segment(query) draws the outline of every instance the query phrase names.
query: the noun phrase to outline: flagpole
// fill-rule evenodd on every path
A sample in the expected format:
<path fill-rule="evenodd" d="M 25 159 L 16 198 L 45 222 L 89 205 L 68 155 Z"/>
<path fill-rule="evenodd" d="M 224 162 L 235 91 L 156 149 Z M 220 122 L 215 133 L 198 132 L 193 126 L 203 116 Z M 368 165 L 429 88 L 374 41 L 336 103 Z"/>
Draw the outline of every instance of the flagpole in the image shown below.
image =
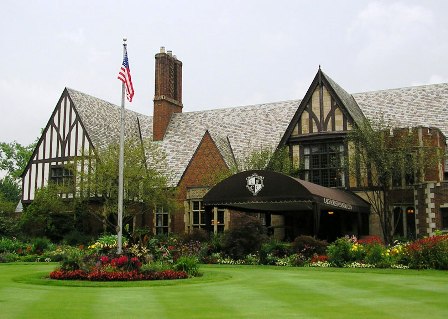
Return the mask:
<path fill-rule="evenodd" d="M 123 207 L 124 185 L 124 179 L 123 175 L 124 167 L 124 131 L 125 103 L 125 84 L 123 81 L 122 86 L 122 95 L 120 115 L 120 142 L 119 165 L 119 174 L 118 197 L 118 224 L 117 228 L 118 232 L 117 249 L 117 254 L 122 254 L 122 243 L 123 221 Z M 126 53 L 126 43 L 127 39 L 123 37 L 123 60 Z"/>

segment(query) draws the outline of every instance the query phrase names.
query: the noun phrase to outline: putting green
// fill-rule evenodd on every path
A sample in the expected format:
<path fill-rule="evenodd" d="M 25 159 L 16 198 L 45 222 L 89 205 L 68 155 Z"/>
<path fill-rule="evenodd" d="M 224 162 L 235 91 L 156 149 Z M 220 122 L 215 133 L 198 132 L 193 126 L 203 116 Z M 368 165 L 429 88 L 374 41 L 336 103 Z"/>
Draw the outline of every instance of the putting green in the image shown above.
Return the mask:
<path fill-rule="evenodd" d="M 200 267 L 205 276 L 186 280 L 139 282 L 98 283 L 69 281 L 54 281 L 44 278 L 57 264 L 0 264 L 0 319 L 17 318 L 206 318 L 409 318 L 446 318 L 448 314 L 448 272 L 433 271 L 355 269 L 329 269 L 250 266 L 229 266 L 209 265 Z"/>

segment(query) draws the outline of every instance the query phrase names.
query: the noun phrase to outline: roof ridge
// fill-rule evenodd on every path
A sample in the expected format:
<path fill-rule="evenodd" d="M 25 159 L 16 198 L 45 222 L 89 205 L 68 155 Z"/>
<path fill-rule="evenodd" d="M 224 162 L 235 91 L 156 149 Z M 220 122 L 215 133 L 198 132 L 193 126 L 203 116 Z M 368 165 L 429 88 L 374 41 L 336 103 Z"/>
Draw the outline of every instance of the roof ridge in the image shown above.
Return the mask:
<path fill-rule="evenodd" d="M 440 83 L 425 84 L 419 85 L 412 85 L 403 87 L 399 87 L 386 89 L 375 90 L 367 91 L 352 93 L 352 95 L 366 94 L 371 93 L 383 92 L 388 91 L 393 91 L 407 89 L 415 89 L 427 87 L 431 87 L 444 85 L 448 85 L 448 82 L 442 82 Z"/>
<path fill-rule="evenodd" d="M 68 87 L 64 87 L 67 89 L 68 93 L 73 92 L 73 93 L 82 95 L 85 97 L 95 99 L 101 102 L 108 104 L 113 107 L 119 109 L 122 107 L 111 102 L 101 98 L 99 98 L 90 94 Z M 143 116 L 148 117 L 152 117 L 152 116 L 135 111 L 128 108 L 125 108 L 125 111 L 134 113 L 138 116 L 142 115 Z"/>

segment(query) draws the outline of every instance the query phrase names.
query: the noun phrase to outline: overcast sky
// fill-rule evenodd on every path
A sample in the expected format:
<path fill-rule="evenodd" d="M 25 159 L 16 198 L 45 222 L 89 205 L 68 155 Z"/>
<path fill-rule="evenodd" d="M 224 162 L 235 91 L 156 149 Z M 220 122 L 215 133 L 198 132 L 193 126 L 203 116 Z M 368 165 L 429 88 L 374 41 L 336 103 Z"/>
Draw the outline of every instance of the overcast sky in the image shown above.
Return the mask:
<path fill-rule="evenodd" d="M 448 82 L 448 1 L 334 1 L 234 0 L 216 1 L 130 1 L 83 1 L 33 1 L 1 0 L 2 16 L 0 20 L 2 68 L 0 80 L 0 141 L 28 144 L 34 141 L 45 126 L 64 88 L 69 87 L 106 100 L 119 105 L 121 100 L 121 83 L 117 78 L 122 59 L 122 37 L 128 37 L 128 54 L 135 91 L 134 101 L 125 107 L 144 114 L 152 115 L 154 88 L 154 56 L 163 45 L 183 62 L 183 96 L 184 112 L 278 101 L 302 98 L 319 67 L 350 93 L 434 83 Z"/>

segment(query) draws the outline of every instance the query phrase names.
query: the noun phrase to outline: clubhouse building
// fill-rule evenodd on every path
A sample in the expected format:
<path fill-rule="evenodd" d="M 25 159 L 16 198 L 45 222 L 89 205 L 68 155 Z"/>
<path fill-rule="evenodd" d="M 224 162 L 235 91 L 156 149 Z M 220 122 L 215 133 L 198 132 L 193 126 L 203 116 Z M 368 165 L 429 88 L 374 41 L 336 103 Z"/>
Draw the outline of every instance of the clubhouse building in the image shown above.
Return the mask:
<path fill-rule="evenodd" d="M 133 227 L 148 228 L 155 234 L 191 232 L 195 228 L 217 233 L 233 227 L 248 215 L 259 217 L 275 238 L 291 240 L 300 235 L 309 235 L 330 241 L 345 235 L 381 235 L 378 217 L 371 213 L 371 204 L 365 195 L 365 187 L 344 165 L 351 151 L 345 137 L 352 128 L 366 120 L 386 119 L 398 129 L 411 131 L 418 135 L 418 147 L 435 146 L 445 151 L 448 129 L 448 83 L 350 94 L 319 68 L 306 93 L 301 99 L 254 105 L 190 112 L 182 104 L 182 62 L 163 48 L 155 56 L 155 90 L 152 116 L 140 114 L 129 110 L 125 111 L 125 137 L 156 143 L 165 154 L 170 186 L 177 188 L 178 212 L 166 211 L 161 207 L 148 210 L 134 216 L 132 223 Z M 23 175 L 23 189 L 22 202 L 25 206 L 33 201 L 37 190 L 51 182 L 61 184 L 73 179 L 75 173 L 66 167 L 74 158 L 87 155 L 94 159 L 96 150 L 119 141 L 120 119 L 120 107 L 100 99 L 69 88 L 65 88 L 53 111 Z M 404 176 L 401 180 L 393 181 L 395 194 L 389 208 L 393 213 L 396 236 L 411 237 L 432 235 L 436 229 L 448 229 L 448 166 L 442 161 L 418 183 Z M 274 150 L 286 147 L 293 166 L 301 168 L 295 177 L 268 170 L 244 170 L 244 162 L 247 157 L 261 150 Z M 238 172 L 217 183 L 213 177 L 236 168 Z M 71 198 L 77 194 L 67 193 L 63 197 Z"/>

